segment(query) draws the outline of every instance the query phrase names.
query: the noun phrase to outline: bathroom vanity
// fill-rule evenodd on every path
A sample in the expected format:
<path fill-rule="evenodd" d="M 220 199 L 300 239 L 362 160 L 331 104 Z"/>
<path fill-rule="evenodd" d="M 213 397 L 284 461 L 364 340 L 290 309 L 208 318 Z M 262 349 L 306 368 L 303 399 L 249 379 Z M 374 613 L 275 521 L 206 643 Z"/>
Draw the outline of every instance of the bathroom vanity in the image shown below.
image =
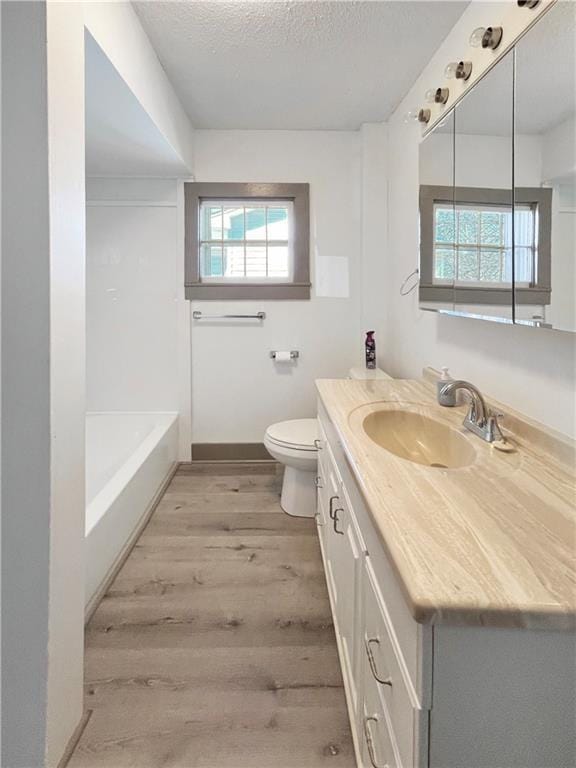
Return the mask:
<path fill-rule="evenodd" d="M 318 503 L 317 522 L 358 764 L 362 768 L 460 768 L 514 766 L 519 768 L 570 767 L 576 765 L 576 607 L 574 561 L 574 505 L 573 446 L 507 411 L 514 451 L 502 453 L 461 427 L 466 407 L 442 408 L 436 404 L 433 381 L 382 381 L 318 380 L 319 400 Z"/>

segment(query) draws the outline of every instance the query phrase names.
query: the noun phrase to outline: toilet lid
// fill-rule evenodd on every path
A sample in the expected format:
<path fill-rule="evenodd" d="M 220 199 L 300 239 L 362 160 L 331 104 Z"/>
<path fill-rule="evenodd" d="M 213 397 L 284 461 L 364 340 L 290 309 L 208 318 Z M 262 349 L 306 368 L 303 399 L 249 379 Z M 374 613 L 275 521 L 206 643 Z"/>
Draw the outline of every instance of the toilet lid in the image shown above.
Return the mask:
<path fill-rule="evenodd" d="M 315 450 L 314 440 L 318 439 L 318 427 L 316 418 L 310 419 L 303 419 L 284 421 L 272 425 L 267 429 L 266 436 L 273 442 L 287 447 L 291 447 L 303 450 Z"/>

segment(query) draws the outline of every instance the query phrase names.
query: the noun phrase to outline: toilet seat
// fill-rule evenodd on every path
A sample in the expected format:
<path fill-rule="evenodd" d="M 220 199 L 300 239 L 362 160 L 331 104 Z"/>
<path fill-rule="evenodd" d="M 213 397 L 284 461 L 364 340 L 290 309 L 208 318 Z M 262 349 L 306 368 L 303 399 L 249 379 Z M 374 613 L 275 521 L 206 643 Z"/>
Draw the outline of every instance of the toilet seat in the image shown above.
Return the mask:
<path fill-rule="evenodd" d="M 310 419 L 301 419 L 285 421 L 271 425 L 266 431 L 266 438 L 270 443 L 289 450 L 316 452 L 317 450 L 314 442 L 318 437 L 318 426 L 316 418 Z"/>

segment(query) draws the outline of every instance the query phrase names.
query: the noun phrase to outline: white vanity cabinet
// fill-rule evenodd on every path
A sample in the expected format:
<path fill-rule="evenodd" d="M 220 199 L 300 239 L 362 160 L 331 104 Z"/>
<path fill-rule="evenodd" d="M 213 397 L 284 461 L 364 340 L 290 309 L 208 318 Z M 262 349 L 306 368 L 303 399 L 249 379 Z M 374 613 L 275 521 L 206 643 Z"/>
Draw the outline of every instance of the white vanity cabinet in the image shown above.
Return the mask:
<path fill-rule="evenodd" d="M 358 699 L 357 690 L 360 671 L 359 660 L 359 640 L 355 630 L 361 620 L 361 584 L 365 547 L 340 474 L 331 450 L 324 435 L 321 442 L 318 483 L 318 510 L 317 521 L 326 575 L 342 665 L 347 685 L 347 692 L 354 716 L 358 716 Z"/>
<path fill-rule="evenodd" d="M 576 746 L 574 715 L 576 711 L 576 650 L 574 634 L 566 632 L 471 626 L 428 625 L 416 622 L 386 552 L 385 539 L 375 528 L 334 426 L 320 402 L 319 407 L 320 439 L 318 470 L 318 528 L 358 764 L 360 768 L 575 768 Z"/>

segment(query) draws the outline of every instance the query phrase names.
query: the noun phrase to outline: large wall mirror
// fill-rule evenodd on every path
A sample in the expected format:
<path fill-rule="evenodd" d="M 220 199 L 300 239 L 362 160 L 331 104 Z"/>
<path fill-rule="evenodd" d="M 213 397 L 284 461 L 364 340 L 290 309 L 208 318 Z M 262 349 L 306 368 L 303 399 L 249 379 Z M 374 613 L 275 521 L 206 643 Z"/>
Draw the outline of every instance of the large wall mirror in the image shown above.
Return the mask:
<path fill-rule="evenodd" d="M 575 133 L 576 61 L 575 4 L 560 1 L 478 82 L 422 142 L 420 150 L 420 308 L 506 322 L 576 331 L 576 137 Z"/>
<path fill-rule="evenodd" d="M 452 112 L 422 144 L 419 159 L 420 197 L 420 231 L 421 254 L 427 254 L 420 261 L 419 299 L 421 308 L 440 311 L 454 311 L 454 282 L 455 260 L 454 248 L 451 244 L 454 239 L 455 227 L 454 192 L 454 113 Z"/>
<path fill-rule="evenodd" d="M 515 235 L 515 322 L 576 332 L 576 15 L 576 3 L 558 1 L 517 44 L 515 74 L 515 197 L 517 209 Z M 537 243 L 534 232 L 539 234 Z"/>

